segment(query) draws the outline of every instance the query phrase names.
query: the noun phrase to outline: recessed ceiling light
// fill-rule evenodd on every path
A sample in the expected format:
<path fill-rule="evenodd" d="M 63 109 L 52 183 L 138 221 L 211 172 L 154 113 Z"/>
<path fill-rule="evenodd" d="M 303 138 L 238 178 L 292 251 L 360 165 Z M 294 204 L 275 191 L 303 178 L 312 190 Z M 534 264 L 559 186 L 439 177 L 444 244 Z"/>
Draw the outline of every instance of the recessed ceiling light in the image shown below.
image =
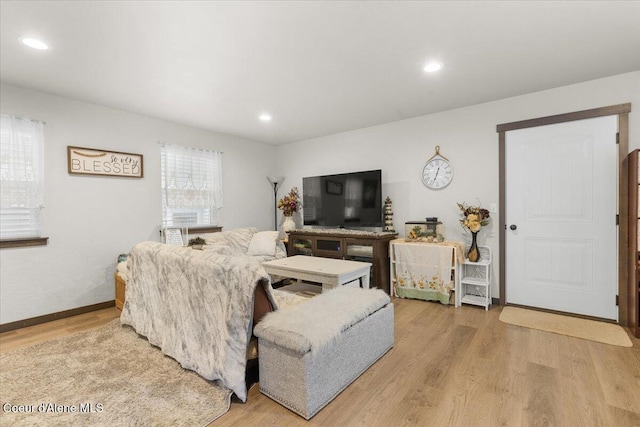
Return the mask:
<path fill-rule="evenodd" d="M 272 120 L 272 119 L 271 115 L 264 113 L 266 114 L 261 114 L 259 117 L 260 120 L 264 122 L 268 122 Z"/>
<path fill-rule="evenodd" d="M 32 38 L 22 38 L 22 43 L 32 48 L 40 50 L 47 50 L 48 48 L 47 44 L 43 42 L 40 40 Z"/>
<path fill-rule="evenodd" d="M 428 62 L 423 69 L 425 72 L 430 73 L 438 71 L 442 68 L 442 63 L 436 62 Z"/>

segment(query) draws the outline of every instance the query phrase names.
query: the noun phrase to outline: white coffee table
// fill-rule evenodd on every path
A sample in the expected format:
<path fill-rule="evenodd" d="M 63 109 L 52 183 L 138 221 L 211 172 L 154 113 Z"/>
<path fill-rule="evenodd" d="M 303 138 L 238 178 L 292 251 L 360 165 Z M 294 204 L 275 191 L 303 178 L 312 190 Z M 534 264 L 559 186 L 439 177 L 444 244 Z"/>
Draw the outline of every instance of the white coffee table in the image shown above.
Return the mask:
<path fill-rule="evenodd" d="M 323 292 L 326 290 L 331 289 L 359 280 L 360 286 L 367 289 L 369 288 L 371 263 L 319 257 L 297 255 L 295 256 L 264 262 L 263 265 L 267 273 L 277 275 L 298 279 L 299 282 L 303 280 L 314 282 L 321 283 Z"/>

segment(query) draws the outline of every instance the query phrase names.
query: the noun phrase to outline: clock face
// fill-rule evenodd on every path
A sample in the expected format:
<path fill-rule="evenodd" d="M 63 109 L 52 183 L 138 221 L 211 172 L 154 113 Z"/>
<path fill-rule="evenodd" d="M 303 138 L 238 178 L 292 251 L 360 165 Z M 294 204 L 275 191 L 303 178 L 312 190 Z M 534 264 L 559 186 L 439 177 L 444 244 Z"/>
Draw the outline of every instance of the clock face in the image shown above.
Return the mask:
<path fill-rule="evenodd" d="M 427 162 L 422 171 L 422 180 L 425 186 L 432 189 L 440 189 L 445 187 L 452 181 L 453 175 L 453 170 L 449 162 L 441 158 L 437 157 Z"/>

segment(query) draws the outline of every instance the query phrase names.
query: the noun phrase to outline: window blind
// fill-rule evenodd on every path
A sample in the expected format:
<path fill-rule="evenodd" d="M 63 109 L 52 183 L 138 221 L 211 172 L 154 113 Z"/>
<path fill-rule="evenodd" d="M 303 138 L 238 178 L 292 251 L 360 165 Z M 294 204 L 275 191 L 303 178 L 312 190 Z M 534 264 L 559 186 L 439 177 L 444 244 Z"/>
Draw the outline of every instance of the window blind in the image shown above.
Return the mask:
<path fill-rule="evenodd" d="M 209 225 L 217 223 L 217 210 L 223 206 L 222 183 L 222 152 L 202 150 L 171 144 L 161 144 L 161 168 L 163 216 L 163 226 L 180 226 Z"/>
<path fill-rule="evenodd" d="M 44 134 L 42 122 L 21 118 L 5 114 L 1 114 L 0 120 L 0 238 L 5 239 L 37 237 L 41 237 L 41 211 L 43 207 L 44 177 Z"/>

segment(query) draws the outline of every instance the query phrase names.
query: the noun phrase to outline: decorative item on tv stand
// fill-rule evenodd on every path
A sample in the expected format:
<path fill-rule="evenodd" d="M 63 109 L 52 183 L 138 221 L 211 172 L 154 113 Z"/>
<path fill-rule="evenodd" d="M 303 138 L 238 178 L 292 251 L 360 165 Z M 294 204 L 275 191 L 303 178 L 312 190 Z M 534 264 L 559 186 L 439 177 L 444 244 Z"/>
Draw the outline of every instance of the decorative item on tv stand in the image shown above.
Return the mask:
<path fill-rule="evenodd" d="M 395 232 L 393 224 L 393 211 L 392 202 L 390 198 L 386 196 L 384 207 L 384 232 Z"/>
<path fill-rule="evenodd" d="M 296 225 L 293 219 L 293 214 L 298 211 L 301 205 L 298 189 L 297 187 L 293 187 L 288 194 L 278 201 L 277 208 L 283 211 L 284 221 L 282 225 L 282 230 L 286 238 L 286 233 L 292 231 L 296 229 Z"/>

